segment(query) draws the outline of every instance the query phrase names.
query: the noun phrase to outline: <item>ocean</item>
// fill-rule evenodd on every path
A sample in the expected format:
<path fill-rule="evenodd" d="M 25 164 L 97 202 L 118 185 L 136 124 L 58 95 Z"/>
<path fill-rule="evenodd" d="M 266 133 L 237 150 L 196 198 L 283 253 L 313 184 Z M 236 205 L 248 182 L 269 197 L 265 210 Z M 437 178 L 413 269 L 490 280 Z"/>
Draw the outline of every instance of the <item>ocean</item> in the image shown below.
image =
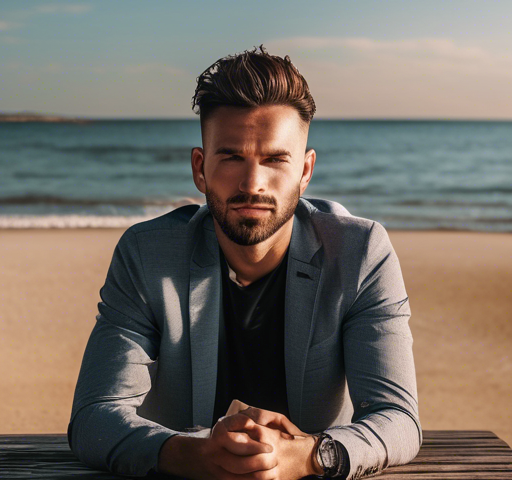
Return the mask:
<path fill-rule="evenodd" d="M 441 229 L 498 232 L 512 232 L 512 122 L 472 121 L 356 121 L 312 120 L 307 147 L 317 150 L 317 162 L 312 180 L 305 195 L 334 200 L 342 204 L 354 215 L 374 219 L 389 229 Z M 122 227 L 163 214 L 189 201 L 204 203 L 204 198 L 194 187 L 190 166 L 190 149 L 201 144 L 199 122 L 195 120 L 105 120 L 82 124 L 60 123 L 0 123 L 0 228 L 21 228 Z"/>

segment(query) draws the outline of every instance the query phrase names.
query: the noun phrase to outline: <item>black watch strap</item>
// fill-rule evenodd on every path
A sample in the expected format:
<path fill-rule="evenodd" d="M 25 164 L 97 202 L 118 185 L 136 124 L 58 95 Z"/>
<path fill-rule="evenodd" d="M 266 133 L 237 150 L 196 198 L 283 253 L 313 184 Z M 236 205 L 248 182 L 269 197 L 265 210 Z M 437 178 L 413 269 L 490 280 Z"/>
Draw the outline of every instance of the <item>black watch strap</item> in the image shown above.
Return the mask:
<path fill-rule="evenodd" d="M 316 477 L 321 479 L 330 478 L 345 478 L 350 470 L 350 463 L 347 450 L 341 443 L 335 440 L 328 434 L 324 432 L 316 436 L 318 439 L 316 446 L 315 454 L 318 461 L 324 472 L 324 474 Z"/>

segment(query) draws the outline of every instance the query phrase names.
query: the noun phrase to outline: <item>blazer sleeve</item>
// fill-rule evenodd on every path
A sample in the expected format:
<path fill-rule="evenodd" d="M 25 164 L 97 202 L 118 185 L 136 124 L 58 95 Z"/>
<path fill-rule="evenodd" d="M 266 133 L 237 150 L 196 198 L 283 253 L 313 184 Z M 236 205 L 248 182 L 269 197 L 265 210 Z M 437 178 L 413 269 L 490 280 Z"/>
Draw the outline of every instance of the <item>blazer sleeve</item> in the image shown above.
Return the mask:
<path fill-rule="evenodd" d="M 68 429 L 68 439 L 71 449 L 81 461 L 91 467 L 131 476 L 144 476 L 157 465 L 159 450 L 167 438 L 182 432 L 177 432 L 137 415 L 137 410 L 152 386 L 148 366 L 155 362 L 159 352 L 160 334 L 148 303 L 143 269 L 140 261 L 136 235 L 129 229 L 121 238 L 115 250 L 105 283 L 100 292 L 99 314 L 86 348 L 75 392 L 70 423 Z"/>
<path fill-rule="evenodd" d="M 410 308 L 398 260 L 385 230 L 379 223 L 374 223 L 369 232 L 361 266 L 356 297 L 342 323 L 345 369 L 350 396 L 354 409 L 352 424 L 332 427 L 326 431 L 346 448 L 350 462 L 350 470 L 346 478 L 355 479 L 379 472 L 389 466 L 408 463 L 416 456 L 422 443 L 422 431 L 419 419 L 416 379 L 412 348 L 413 341 L 409 326 Z"/>

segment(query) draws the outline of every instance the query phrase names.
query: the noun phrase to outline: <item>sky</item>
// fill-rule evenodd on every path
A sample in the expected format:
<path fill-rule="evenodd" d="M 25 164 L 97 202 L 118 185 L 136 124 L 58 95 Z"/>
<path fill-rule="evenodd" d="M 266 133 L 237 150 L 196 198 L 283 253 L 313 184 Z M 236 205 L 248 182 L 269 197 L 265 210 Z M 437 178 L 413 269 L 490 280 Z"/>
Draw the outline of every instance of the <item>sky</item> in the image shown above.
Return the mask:
<path fill-rule="evenodd" d="M 256 0 L 88 0 L 82 1 L 0 0 L 0 112 L 28 111 L 85 117 L 130 118 L 197 118 L 190 108 L 197 76 L 219 58 L 263 44 L 272 55 L 288 55 L 306 79 L 317 106 L 316 118 L 485 119 L 512 119 L 512 0 Z"/>

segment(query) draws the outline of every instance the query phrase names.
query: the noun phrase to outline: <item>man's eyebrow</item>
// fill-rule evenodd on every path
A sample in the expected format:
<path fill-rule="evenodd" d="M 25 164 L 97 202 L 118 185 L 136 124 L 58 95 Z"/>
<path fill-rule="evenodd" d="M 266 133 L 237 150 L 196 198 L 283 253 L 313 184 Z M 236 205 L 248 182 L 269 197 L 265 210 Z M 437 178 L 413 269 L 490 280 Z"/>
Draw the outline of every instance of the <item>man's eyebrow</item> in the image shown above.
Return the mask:
<path fill-rule="evenodd" d="M 263 153 L 262 156 L 267 157 L 283 157 L 285 156 L 290 157 L 292 156 L 290 152 L 284 149 L 280 149 L 278 150 L 269 151 Z M 215 155 L 223 154 L 226 155 L 243 155 L 243 152 L 236 149 L 224 147 L 220 147 L 215 151 Z"/>

